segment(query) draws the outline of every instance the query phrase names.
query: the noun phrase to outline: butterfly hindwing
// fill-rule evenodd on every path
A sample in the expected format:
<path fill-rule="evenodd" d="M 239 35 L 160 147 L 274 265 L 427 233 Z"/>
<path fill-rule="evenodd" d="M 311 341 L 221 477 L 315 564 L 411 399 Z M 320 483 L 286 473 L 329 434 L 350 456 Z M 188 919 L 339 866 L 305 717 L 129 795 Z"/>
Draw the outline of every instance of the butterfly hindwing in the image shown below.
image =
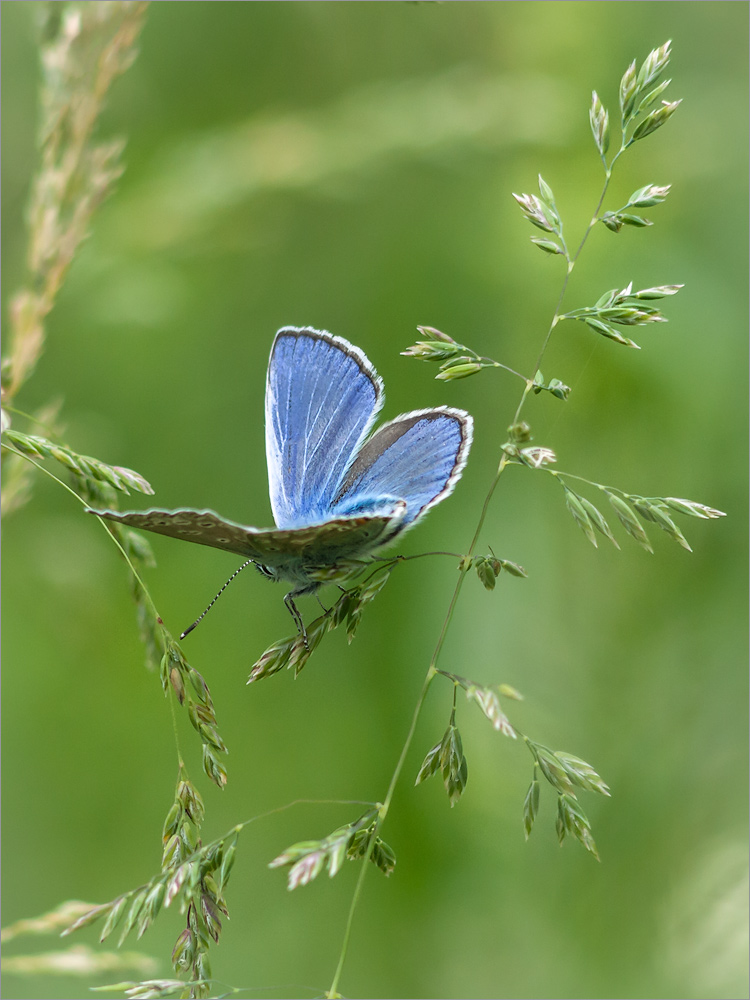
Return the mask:
<path fill-rule="evenodd" d="M 380 516 L 341 517 L 332 519 L 323 524 L 294 529 L 257 529 L 232 522 L 209 510 L 182 509 L 170 510 L 156 508 L 140 512 L 86 509 L 91 513 L 122 524 L 232 552 L 271 568 L 287 571 L 294 576 L 304 571 L 305 566 L 334 566 L 339 560 L 356 558 L 385 543 L 398 527 L 405 508 L 403 504 L 396 511 Z"/>
<path fill-rule="evenodd" d="M 451 492 L 465 465 L 472 439 L 473 423 L 471 417 L 464 411 L 448 407 L 438 407 L 404 414 L 382 426 L 365 442 L 348 471 L 339 491 L 332 513 L 355 509 L 360 498 L 383 494 L 395 496 L 407 502 L 407 510 L 400 527 L 406 528 Z"/>
<path fill-rule="evenodd" d="M 266 443 L 270 499 L 275 522 L 279 528 L 291 528 L 327 520 L 343 477 L 381 407 L 383 396 L 382 382 L 364 354 L 344 339 L 314 329 L 287 327 L 278 332 L 271 351 L 266 388 Z"/>

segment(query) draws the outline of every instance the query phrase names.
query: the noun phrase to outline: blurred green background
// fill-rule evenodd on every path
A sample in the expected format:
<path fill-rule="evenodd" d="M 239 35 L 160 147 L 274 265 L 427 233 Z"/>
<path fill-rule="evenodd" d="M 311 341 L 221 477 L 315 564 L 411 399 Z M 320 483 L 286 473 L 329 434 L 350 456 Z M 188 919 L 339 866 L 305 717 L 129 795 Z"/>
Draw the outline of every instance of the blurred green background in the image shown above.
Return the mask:
<path fill-rule="evenodd" d="M 67 441 L 76 451 L 139 470 L 155 486 L 158 505 L 209 507 L 244 523 L 269 526 L 263 426 L 264 375 L 272 335 L 281 324 L 314 325 L 348 338 L 365 350 L 386 382 L 385 416 L 439 403 L 465 407 L 476 416 L 475 450 L 457 492 L 402 543 L 403 553 L 468 547 L 520 389 L 504 372 L 446 384 L 434 381 L 435 368 L 400 356 L 421 324 L 436 325 L 479 351 L 529 373 L 559 294 L 563 265 L 537 251 L 510 192 L 535 191 L 538 171 L 552 185 L 573 243 L 591 216 L 602 179 L 586 116 L 594 87 L 615 116 L 618 81 L 630 60 L 673 38 L 670 97 L 685 101 L 667 127 L 633 148 L 615 174 L 609 208 L 646 183 L 674 185 L 649 230 L 596 231 L 573 277 L 567 307 L 589 304 L 608 288 L 685 282 L 684 292 L 664 304 L 671 323 L 636 335 L 644 350 L 630 352 L 567 323 L 558 330 L 543 369 L 575 389 L 567 405 L 542 394 L 527 407 L 536 442 L 556 449 L 560 467 L 635 493 L 690 497 L 729 512 L 723 521 L 679 520 L 695 550 L 691 556 L 659 532 L 652 557 L 615 529 L 623 551 L 586 542 L 551 479 L 512 468 L 493 500 L 480 548 L 524 564 L 528 580 L 501 577 L 493 594 L 468 580 L 449 635 L 441 667 L 486 683 L 508 682 L 525 693 L 511 717 L 528 735 L 591 761 L 613 788 L 612 800 L 582 794 L 603 863 L 572 842 L 557 847 L 551 789 L 527 844 L 520 811 L 532 769 L 527 750 L 496 734 L 473 706 L 458 703 L 470 782 L 458 808 L 450 809 L 439 778 L 413 789 L 417 766 L 447 724 L 452 690 L 434 684 L 384 834 L 399 858 L 392 879 L 368 872 L 341 989 L 351 997 L 747 997 L 746 537 L 747 169 L 747 4 L 730 2 L 192 3 L 153 3 L 135 64 L 113 89 L 99 134 L 127 136 L 126 174 L 100 212 L 48 324 L 48 350 L 17 403 L 27 411 L 63 394 Z M 123 564 L 102 530 L 58 487 L 39 476 L 32 501 L 4 525 L 3 923 L 39 914 L 70 897 L 102 902 L 148 879 L 159 867 L 161 826 L 173 794 L 177 762 L 170 714 L 156 677 L 144 671 Z M 452 559 L 404 564 L 368 611 L 353 645 L 332 633 L 296 681 L 286 672 L 247 689 L 246 675 L 263 648 L 291 631 L 280 588 L 244 573 L 184 647 L 210 685 L 229 753 L 229 787 L 221 794 L 202 777 L 197 741 L 181 713 L 181 746 L 207 805 L 205 839 L 294 798 L 383 799 L 454 584 Z M 215 976 L 249 997 L 319 996 L 331 981 L 358 867 L 290 894 L 267 862 L 291 842 L 324 835 L 356 815 L 356 807 L 300 806 L 247 828 L 229 889 L 231 916 L 212 961 Z M 23 280 L 23 208 L 36 162 L 35 3 L 3 3 L 3 305 Z M 226 554 L 154 537 L 159 566 L 147 578 L 162 617 L 176 635 L 198 614 L 237 564 Z M 89 986 L 126 977 L 107 973 L 90 980 L 5 977 L 5 997 L 81 997 Z M 139 944 L 170 975 L 168 957 L 182 918 L 167 911 Z M 54 938 L 16 944 L 7 954 L 58 947 Z"/>

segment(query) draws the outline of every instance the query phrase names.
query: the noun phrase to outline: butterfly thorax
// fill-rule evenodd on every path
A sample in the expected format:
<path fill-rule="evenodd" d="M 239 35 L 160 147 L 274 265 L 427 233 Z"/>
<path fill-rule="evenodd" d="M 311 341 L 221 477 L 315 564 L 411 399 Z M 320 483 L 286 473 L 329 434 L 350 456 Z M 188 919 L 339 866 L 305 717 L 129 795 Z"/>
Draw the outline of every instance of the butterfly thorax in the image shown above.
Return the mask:
<path fill-rule="evenodd" d="M 297 592 L 307 590 L 311 592 L 320 585 L 320 581 L 316 581 L 313 577 L 315 570 L 314 566 L 306 567 L 298 562 L 291 561 L 283 565 L 271 566 L 255 563 L 257 569 L 264 576 L 274 582 L 278 582 L 282 580 L 293 583 Z"/>

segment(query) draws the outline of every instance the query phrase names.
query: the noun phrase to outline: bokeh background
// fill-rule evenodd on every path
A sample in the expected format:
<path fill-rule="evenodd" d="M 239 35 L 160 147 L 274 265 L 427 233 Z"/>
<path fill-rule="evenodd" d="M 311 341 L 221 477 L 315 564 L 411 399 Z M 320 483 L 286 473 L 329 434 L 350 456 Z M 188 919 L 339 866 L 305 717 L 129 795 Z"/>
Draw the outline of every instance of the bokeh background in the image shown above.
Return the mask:
<path fill-rule="evenodd" d="M 588 545 L 550 478 L 512 468 L 494 498 L 480 546 L 526 566 L 528 580 L 501 577 L 493 594 L 467 582 L 440 665 L 485 683 L 509 682 L 525 693 L 511 717 L 532 738 L 590 760 L 612 786 L 612 800 L 582 795 L 603 860 L 600 865 L 575 842 L 557 845 L 551 789 L 527 844 L 520 811 L 532 768 L 526 749 L 495 734 L 474 706 L 458 703 L 470 780 L 460 805 L 451 810 L 438 778 L 413 789 L 417 766 L 448 723 L 451 687 L 434 684 L 384 834 L 399 858 L 392 879 L 368 872 L 342 985 L 345 995 L 377 997 L 747 997 L 746 700 L 747 4 L 731 2 L 152 3 L 136 64 L 113 88 L 100 135 L 127 135 L 126 174 L 99 214 L 49 321 L 47 353 L 17 404 L 28 410 L 62 394 L 67 442 L 79 452 L 137 469 L 152 482 L 160 506 L 208 506 L 244 523 L 269 526 L 263 426 L 264 374 L 273 333 L 284 323 L 326 328 L 362 346 L 385 379 L 386 416 L 442 402 L 470 409 L 477 423 L 472 460 L 455 494 L 402 543 L 404 553 L 468 547 L 520 387 L 504 372 L 446 384 L 432 380 L 436 369 L 399 355 L 427 323 L 520 370 L 530 372 L 561 286 L 562 262 L 539 254 L 510 192 L 534 191 L 539 171 L 552 186 L 573 242 L 594 210 L 602 174 L 587 122 L 592 88 L 614 112 L 619 79 L 630 60 L 673 38 L 670 96 L 685 101 L 668 126 L 635 147 L 615 174 L 610 209 L 647 182 L 674 185 L 666 204 L 650 210 L 652 229 L 595 233 L 569 288 L 569 308 L 593 302 L 607 288 L 685 282 L 684 292 L 664 304 L 671 322 L 636 336 L 644 350 L 630 352 L 570 324 L 559 328 L 542 370 L 574 387 L 569 404 L 534 396 L 526 413 L 537 442 L 557 450 L 561 468 L 637 493 L 690 497 L 729 512 L 723 521 L 680 520 L 695 551 L 690 555 L 659 532 L 652 557 L 616 529 L 623 550 Z M 161 826 L 173 794 L 177 758 L 170 714 L 157 679 L 143 668 L 124 567 L 104 532 L 59 488 L 39 476 L 31 503 L 5 523 L 3 647 L 3 922 L 43 913 L 68 897 L 102 902 L 146 880 L 159 867 Z M 206 839 L 294 798 L 382 799 L 455 583 L 455 561 L 437 558 L 403 565 L 368 611 L 353 645 L 332 633 L 296 681 L 286 672 L 247 689 L 246 675 L 263 648 L 291 631 L 280 588 L 246 572 L 184 646 L 210 685 L 229 753 L 229 787 L 221 794 L 202 777 L 197 741 L 180 713 L 181 748 L 207 803 Z M 212 961 L 215 976 L 248 996 L 319 996 L 331 981 L 358 867 L 290 894 L 267 862 L 291 842 L 324 835 L 356 815 L 356 806 L 299 806 L 247 828 L 230 886 L 231 916 Z M 35 3 L 3 3 L 3 305 L 23 280 L 23 208 L 35 163 L 36 88 Z M 147 580 L 164 619 L 176 635 L 200 612 L 237 564 L 230 555 L 154 537 L 158 566 Z M 121 973 L 89 979 L 6 976 L 5 997 L 77 997 Z M 166 912 L 139 945 L 166 976 L 180 915 Z M 7 954 L 57 948 L 56 939 L 25 940 Z"/>

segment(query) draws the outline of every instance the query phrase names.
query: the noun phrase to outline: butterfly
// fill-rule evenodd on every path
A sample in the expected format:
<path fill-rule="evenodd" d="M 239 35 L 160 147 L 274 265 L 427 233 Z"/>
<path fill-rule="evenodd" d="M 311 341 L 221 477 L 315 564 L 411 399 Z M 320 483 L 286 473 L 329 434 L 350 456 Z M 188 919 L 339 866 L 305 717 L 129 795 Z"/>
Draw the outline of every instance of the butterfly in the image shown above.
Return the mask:
<path fill-rule="evenodd" d="M 322 574 L 372 556 L 403 533 L 452 492 L 466 464 L 472 440 L 473 418 L 463 410 L 443 406 L 404 413 L 369 434 L 384 401 L 383 382 L 364 353 L 345 339 L 313 328 L 283 327 L 275 336 L 268 366 L 265 401 L 266 445 L 270 500 L 276 529 L 258 529 L 227 520 L 210 510 L 153 508 L 142 512 L 88 509 L 88 512 L 116 522 L 235 553 L 254 563 L 266 577 L 294 584 L 284 600 L 304 638 L 306 632 L 293 598 L 316 591 Z"/>

